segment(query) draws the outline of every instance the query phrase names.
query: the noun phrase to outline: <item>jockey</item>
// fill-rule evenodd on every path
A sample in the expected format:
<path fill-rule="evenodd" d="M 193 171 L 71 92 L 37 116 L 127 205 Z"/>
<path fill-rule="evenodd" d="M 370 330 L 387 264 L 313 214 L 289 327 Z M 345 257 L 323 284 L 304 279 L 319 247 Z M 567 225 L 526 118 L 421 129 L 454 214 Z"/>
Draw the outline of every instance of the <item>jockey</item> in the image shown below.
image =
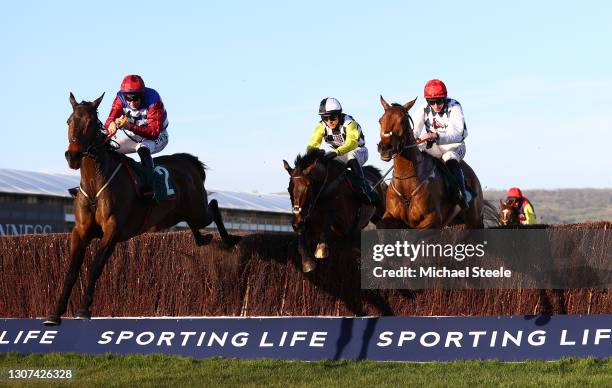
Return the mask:
<path fill-rule="evenodd" d="M 530 225 L 536 223 L 536 217 L 533 206 L 527 198 L 523 196 L 522 192 L 518 187 L 513 187 L 508 190 L 507 195 L 506 203 L 511 205 L 517 209 L 519 214 L 519 220 L 522 225 Z"/>
<path fill-rule="evenodd" d="M 329 97 L 322 100 L 319 107 L 319 114 L 322 118 L 315 128 L 307 147 L 307 151 L 314 149 L 318 149 L 323 139 L 333 150 L 325 153 L 325 158 L 329 160 L 335 159 L 350 167 L 352 174 L 358 178 L 361 184 L 360 191 L 360 196 L 363 201 L 369 204 L 375 203 L 378 199 L 378 195 L 367 182 L 365 179 L 362 167 L 368 159 L 368 151 L 365 145 L 365 139 L 360 125 L 349 115 L 342 112 L 342 108 L 340 103 L 336 98 Z"/>
<path fill-rule="evenodd" d="M 468 207 L 464 176 L 460 164 L 466 153 L 466 147 L 464 141 L 468 133 L 460 103 L 453 99 L 447 98 L 447 90 L 445 84 L 440 80 L 434 79 L 427 82 L 424 89 L 426 103 L 419 107 L 414 116 L 414 134 L 417 139 L 428 140 L 419 146 L 420 150 L 442 160 L 456 179 L 460 187 L 456 194 L 458 203 L 462 208 Z"/>
<path fill-rule="evenodd" d="M 125 131 L 125 136 L 118 139 L 118 152 L 125 154 L 137 152 L 145 171 L 146 181 L 142 191 L 144 198 L 153 198 L 154 192 L 153 183 L 154 165 L 151 155 L 159 152 L 165 148 L 168 143 L 168 134 L 166 130 L 168 125 L 167 114 L 160 96 L 154 89 L 146 87 L 140 75 L 126 75 L 123 80 L 121 87 L 112 105 L 111 111 L 104 126 L 107 130 L 107 136 L 112 138 L 120 128 Z"/>

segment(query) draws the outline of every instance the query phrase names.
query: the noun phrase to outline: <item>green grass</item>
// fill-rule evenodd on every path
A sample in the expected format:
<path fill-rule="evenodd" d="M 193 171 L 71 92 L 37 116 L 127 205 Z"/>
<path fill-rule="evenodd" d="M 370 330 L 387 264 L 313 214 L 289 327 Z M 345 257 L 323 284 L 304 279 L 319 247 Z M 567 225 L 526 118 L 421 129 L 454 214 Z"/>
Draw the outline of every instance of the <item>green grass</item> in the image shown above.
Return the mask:
<path fill-rule="evenodd" d="M 490 386 L 612 386 L 612 359 L 567 359 L 551 362 L 535 361 L 524 363 L 504 363 L 492 361 L 474 361 L 439 363 L 412 363 L 333 361 L 306 362 L 266 360 L 204 359 L 159 355 L 139 355 L 121 356 L 108 354 L 99 356 L 68 354 L 38 354 L 26 356 L 13 353 L 0 354 L 0 369 L 5 376 L 7 368 L 71 368 L 75 376 L 68 385 L 79 386 L 231 386 L 339 386 L 451 386 L 455 387 Z M 53 386 L 66 385 L 66 381 L 29 381 L 20 383 L 29 386 Z M 0 386 L 17 386 L 21 384 L 0 379 Z"/>

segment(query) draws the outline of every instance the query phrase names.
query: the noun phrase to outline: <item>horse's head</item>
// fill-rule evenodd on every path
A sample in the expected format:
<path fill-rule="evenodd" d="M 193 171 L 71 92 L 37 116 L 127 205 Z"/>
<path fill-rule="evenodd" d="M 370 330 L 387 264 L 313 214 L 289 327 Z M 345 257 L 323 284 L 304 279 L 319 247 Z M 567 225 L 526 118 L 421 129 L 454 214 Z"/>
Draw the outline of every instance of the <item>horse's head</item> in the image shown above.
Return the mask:
<path fill-rule="evenodd" d="M 102 100 L 104 93 L 98 98 L 92 102 L 83 101 L 79 104 L 71 92 L 70 94 L 70 102 L 73 108 L 73 112 L 67 120 L 69 145 L 65 155 L 70 168 L 75 169 L 79 169 L 81 164 L 81 160 L 84 155 L 90 154 L 93 148 L 101 144 L 104 137 L 100 130 L 100 126 L 97 114 L 97 109 Z"/>
<path fill-rule="evenodd" d="M 500 200 L 500 207 L 499 220 L 501 225 L 504 226 L 518 225 L 520 224 L 519 220 L 518 209 L 513 203 L 509 202 L 504 202 Z"/>
<path fill-rule="evenodd" d="M 293 215 L 293 221 L 292 223 L 294 230 L 298 231 L 302 230 L 316 202 L 324 187 L 328 172 L 327 167 L 328 162 L 321 158 L 326 153 L 322 150 L 316 149 L 310 151 L 303 156 L 298 155 L 295 161 L 295 168 L 291 168 L 287 161 L 283 160 L 285 168 L 290 176 L 290 180 L 288 189 L 291 199 Z"/>
<path fill-rule="evenodd" d="M 412 128 L 408 111 L 415 103 L 417 98 L 403 105 L 397 104 L 388 104 L 381 95 L 380 100 L 385 111 L 379 121 L 381 127 L 380 134 L 381 139 L 378 145 L 378 150 L 382 160 L 387 161 L 391 160 L 396 154 L 401 153 L 404 147 L 410 144 L 414 143 L 414 136 L 412 132 Z"/>

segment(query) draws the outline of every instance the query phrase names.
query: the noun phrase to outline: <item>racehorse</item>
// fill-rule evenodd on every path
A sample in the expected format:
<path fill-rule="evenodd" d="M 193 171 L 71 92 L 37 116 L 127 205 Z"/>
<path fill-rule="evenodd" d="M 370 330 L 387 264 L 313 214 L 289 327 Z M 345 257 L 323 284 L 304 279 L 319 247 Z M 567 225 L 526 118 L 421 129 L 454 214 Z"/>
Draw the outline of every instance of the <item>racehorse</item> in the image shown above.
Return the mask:
<path fill-rule="evenodd" d="M 423 153 L 417 147 L 421 142 L 415 140 L 409 110 L 415 104 L 415 99 L 403 105 L 395 104 L 389 105 L 381 95 L 380 100 L 385 112 L 379 120 L 381 128 L 380 133 L 381 139 L 378 145 L 378 150 L 383 161 L 393 160 L 394 173 L 386 197 L 386 211 L 381 221 L 377 224 L 377 228 L 388 229 L 417 228 L 415 229 L 439 228 L 452 224 L 464 224 L 469 228 L 483 228 L 483 196 L 479 180 L 468 164 L 462 161 L 461 166 L 466 180 L 466 184 L 471 190 L 473 198 L 468 207 L 462 210 L 455 202 L 445 186 L 444 178 L 433 157 Z"/>
<path fill-rule="evenodd" d="M 328 239 L 355 238 L 359 233 L 370 221 L 374 223 L 379 221 L 384 212 L 384 204 L 380 200 L 378 205 L 364 204 L 357 196 L 352 188 L 346 167 L 340 161 L 323 159 L 325 152 L 319 149 L 314 149 L 302 156 L 298 155 L 295 161 L 295 167 L 291 168 L 287 161 L 283 160 L 285 168 L 290 176 L 288 191 L 291 199 L 293 215 L 292 225 L 298 236 L 298 248 L 302 261 L 302 269 L 305 273 L 313 271 L 316 267 L 316 263 L 312 256 L 313 246 L 317 243 L 313 256 L 318 259 L 324 259 L 328 257 L 329 251 L 327 243 Z M 363 170 L 365 178 L 373 185 L 380 181 L 382 177 L 379 170 L 371 166 L 365 166 Z M 384 198 L 386 187 L 383 182 L 376 188 L 380 198 Z"/>
<path fill-rule="evenodd" d="M 71 92 L 70 99 L 73 111 L 67 121 L 69 145 L 65 155 L 70 169 L 80 169 L 80 191 L 74 201 L 75 223 L 70 239 L 70 263 L 61 294 L 51 315 L 43 323 L 50 326 L 60 324 L 62 315 L 66 312 L 68 300 L 83 262 L 86 248 L 93 238 L 101 238 L 100 247 L 88 271 L 88 282 L 84 297 L 76 314 L 76 318 L 87 319 L 91 317 L 90 309 L 97 281 L 117 242 L 125 241 L 146 231 L 156 231 L 170 227 L 185 220 L 192 232 L 197 246 L 211 243 L 212 234 L 201 234 L 199 230 L 214 221 L 226 248 L 238 243 L 238 237 L 229 235 L 224 226 L 217 201 L 213 200 L 207 205 L 207 193 L 204 187 L 205 175 L 205 166 L 193 155 L 182 153 L 154 158 L 155 166 L 163 166 L 163 171 L 168 171 L 174 184 L 175 198 L 154 204 L 139 199 L 126 163 L 127 157 L 114 151 L 107 139 L 97 115 L 97 109 L 101 102 L 104 94 L 92 102 L 77 102 Z"/>
<path fill-rule="evenodd" d="M 520 226 L 521 224 L 519 217 L 519 212 L 518 207 L 512 205 L 512 203 L 500 200 L 499 220 L 500 226 Z"/>

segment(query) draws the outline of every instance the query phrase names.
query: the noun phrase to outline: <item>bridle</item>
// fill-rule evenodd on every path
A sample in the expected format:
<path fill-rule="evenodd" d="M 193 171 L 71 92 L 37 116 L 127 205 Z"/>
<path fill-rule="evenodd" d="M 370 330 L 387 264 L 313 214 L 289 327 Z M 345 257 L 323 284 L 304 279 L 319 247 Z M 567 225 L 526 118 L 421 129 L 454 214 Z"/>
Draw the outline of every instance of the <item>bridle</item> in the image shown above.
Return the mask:
<path fill-rule="evenodd" d="M 315 197 L 310 202 L 307 212 L 303 215 L 303 219 L 302 223 L 305 223 L 310 216 L 317 202 L 322 195 L 325 190 L 327 181 L 329 176 L 329 172 L 330 168 L 328 163 L 325 167 L 326 172 L 325 177 Z M 294 205 L 292 209 L 292 213 L 296 215 L 302 213 L 302 207 L 298 205 Z M 309 178 L 303 175 L 291 176 L 290 179 L 307 179 Z"/>
<path fill-rule="evenodd" d="M 81 152 L 81 156 L 90 158 L 94 161 L 98 161 L 98 156 L 99 158 L 101 148 L 110 148 L 114 150 L 118 149 L 119 145 L 115 140 L 107 139 L 104 133 L 104 127 L 101 121 L 97 117 L 97 110 L 96 112 L 96 117 L 97 121 L 95 129 L 96 132 L 94 141 L 88 146 L 86 150 Z M 87 194 L 80 182 L 79 186 L 79 190 L 85 197 L 88 201 L 91 208 L 95 210 L 97 205 L 97 201 L 102 192 L 106 189 L 117 174 L 122 165 L 120 161 L 111 175 L 104 184 L 93 197 Z"/>

